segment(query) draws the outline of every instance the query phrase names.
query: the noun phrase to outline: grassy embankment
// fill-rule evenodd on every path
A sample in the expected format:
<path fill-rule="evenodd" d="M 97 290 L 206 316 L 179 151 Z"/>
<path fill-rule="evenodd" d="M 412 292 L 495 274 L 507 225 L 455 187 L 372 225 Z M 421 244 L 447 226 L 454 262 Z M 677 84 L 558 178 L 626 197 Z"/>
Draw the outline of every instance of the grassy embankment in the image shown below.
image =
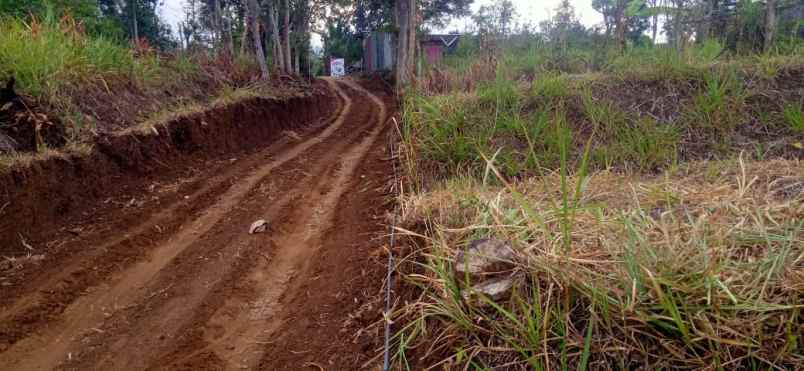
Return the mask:
<path fill-rule="evenodd" d="M 416 248 L 398 267 L 418 292 L 397 309 L 396 357 L 399 367 L 420 369 L 435 365 L 448 369 L 543 369 L 794 368 L 804 363 L 804 319 L 804 180 L 802 116 L 804 69 L 800 52 L 785 56 L 760 56 L 730 60 L 716 59 L 719 47 L 710 43 L 682 54 L 660 49 L 638 50 L 612 60 L 594 72 L 566 74 L 567 66 L 589 65 L 558 60 L 548 51 L 532 49 L 505 52 L 495 57 L 462 58 L 429 75 L 422 90 L 407 97 L 403 115 L 401 160 L 411 191 L 401 196 L 403 219 Z M 510 273 L 515 287 L 505 298 L 494 301 L 472 290 L 469 277 L 455 273 L 455 253 L 482 236 L 508 240 L 516 252 Z"/>
<path fill-rule="evenodd" d="M 178 113 L 198 110 L 210 104 L 230 101 L 252 94 L 269 95 L 268 89 L 258 89 L 250 84 L 257 73 L 255 65 L 245 57 L 231 60 L 209 56 L 205 52 L 167 54 L 156 51 L 144 44 L 131 46 L 127 42 L 88 35 L 69 16 L 58 20 L 50 16 L 40 20 L 25 21 L 11 17 L 0 18 L 0 80 L 3 86 L 10 77 L 16 78 L 16 92 L 22 96 L 25 102 L 46 123 L 36 130 L 46 130 L 49 125 L 63 126 L 67 141 L 65 149 L 69 151 L 87 151 L 94 136 L 120 131 L 145 122 L 154 122 Z M 56 152 L 45 143 L 38 143 L 37 153 L 9 153 L 1 156 L 5 165 Z M 3 130 L 15 130 L 16 112 L 11 112 Z"/>

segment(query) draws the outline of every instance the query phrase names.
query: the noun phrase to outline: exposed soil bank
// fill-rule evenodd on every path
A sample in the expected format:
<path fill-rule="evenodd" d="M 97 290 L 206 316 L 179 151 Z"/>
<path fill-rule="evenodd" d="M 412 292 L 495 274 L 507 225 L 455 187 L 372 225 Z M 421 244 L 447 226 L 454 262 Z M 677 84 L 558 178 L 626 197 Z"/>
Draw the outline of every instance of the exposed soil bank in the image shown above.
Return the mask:
<path fill-rule="evenodd" d="M 239 150 L 257 139 L 230 137 L 227 132 L 206 144 L 201 130 L 190 126 L 184 134 L 166 130 L 170 146 L 149 152 L 133 145 L 124 162 L 106 154 L 105 160 L 120 170 L 113 189 L 80 212 L 72 210 L 60 229 L 31 234 L 31 256 L 0 261 L 0 369 L 27 370 L 50 369 L 80 370 L 237 369 L 301 370 L 317 364 L 328 369 L 354 370 L 373 363 L 381 342 L 381 290 L 386 266 L 380 263 L 387 239 L 385 222 L 392 200 L 388 192 L 391 173 L 387 143 L 394 107 L 393 97 L 385 90 L 348 80 L 324 80 L 331 95 L 326 111 L 309 100 L 303 108 L 331 114 L 279 133 L 251 149 Z M 265 232 L 250 235 L 248 227 L 257 219 L 269 221 Z M 126 149 L 110 142 L 97 150 L 127 154 Z M 256 128 L 239 132 L 246 137 Z M 215 127 L 208 119 L 205 127 Z"/>
<path fill-rule="evenodd" d="M 183 160 L 191 156 L 195 159 L 217 157 L 222 154 L 265 146 L 283 136 L 282 131 L 292 130 L 328 117 L 338 108 L 339 100 L 319 81 L 309 93 L 283 99 L 252 97 L 233 103 L 173 119 L 148 131 L 102 137 L 97 140 L 90 155 L 68 154 L 34 161 L 28 165 L 4 169 L 0 177 L 0 255 L 13 256 L 29 252 L 29 236 L 46 237 L 49 232 L 64 227 L 63 221 L 87 211 L 91 206 L 121 192 L 121 185 L 141 185 L 160 175 L 181 170 Z"/>

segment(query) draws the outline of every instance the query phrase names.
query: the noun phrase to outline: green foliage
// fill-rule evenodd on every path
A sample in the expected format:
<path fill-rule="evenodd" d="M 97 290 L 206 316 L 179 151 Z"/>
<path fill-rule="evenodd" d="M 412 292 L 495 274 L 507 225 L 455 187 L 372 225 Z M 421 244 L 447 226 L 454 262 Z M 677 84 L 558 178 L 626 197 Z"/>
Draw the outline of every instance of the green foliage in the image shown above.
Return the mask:
<path fill-rule="evenodd" d="M 730 31 L 725 36 L 726 42 L 730 49 L 742 53 L 748 53 L 762 51 L 764 28 L 764 3 L 748 0 L 741 0 L 737 2 L 736 11 L 736 17 L 738 21 L 730 24 Z"/>
<path fill-rule="evenodd" d="M 790 102 L 768 102 L 767 97 L 790 97 L 794 82 L 779 80 L 801 74 L 801 40 L 756 57 L 737 54 L 733 42 L 753 44 L 752 35 L 728 39 L 742 31 L 724 26 L 712 31 L 712 39 L 672 40 L 686 30 L 666 29 L 674 45 L 650 45 L 640 30 L 622 52 L 605 36 L 582 28 L 573 33 L 571 7 L 567 1 L 541 34 L 501 36 L 497 50 L 479 50 L 469 43 L 439 68 L 437 79 L 483 76 L 474 83 L 445 83 L 446 88 L 424 90 L 406 98 L 402 126 L 405 170 L 416 185 L 405 206 L 427 230 L 416 230 L 416 239 L 426 244 L 410 279 L 420 285 L 423 300 L 401 308 L 409 321 L 398 333 L 400 353 L 419 344 L 424 364 L 434 359 L 446 368 L 493 368 L 501 365 L 516 369 L 634 368 L 633 356 L 640 353 L 639 367 L 656 370 L 689 367 L 740 368 L 795 367 L 802 359 L 798 297 L 780 288 L 790 280 L 785 274 L 801 253 L 803 224 L 784 222 L 796 206 L 789 196 L 770 198 L 767 191 L 779 185 L 769 181 L 801 172 L 798 160 L 783 160 L 746 169 L 744 157 L 796 156 L 778 144 L 804 132 L 802 105 L 794 92 Z M 511 242 L 521 259 L 514 259 L 515 283 L 510 296 L 496 301 L 477 293 L 468 278 L 454 274 L 454 254 L 469 241 L 491 235 Z M 642 22 L 658 13 L 689 23 L 693 8 L 649 7 L 653 1 L 595 1 Z M 449 338 L 451 347 L 432 346 L 431 342 Z M 488 64 L 495 73 L 474 74 Z M 761 326 L 767 319 L 788 325 Z"/>
<path fill-rule="evenodd" d="M 348 65 L 362 58 L 363 54 L 362 44 L 357 34 L 350 27 L 345 19 L 339 19 L 327 25 L 327 33 L 323 36 L 324 50 L 324 55 L 333 57 L 344 58 Z"/>
<path fill-rule="evenodd" d="M 497 116 L 501 114 L 517 114 L 521 106 L 522 95 L 519 89 L 508 80 L 499 77 L 494 81 L 481 84 L 477 91 L 477 96 L 480 103 L 494 111 Z"/>
<path fill-rule="evenodd" d="M 557 74 L 546 73 L 533 82 L 533 94 L 538 98 L 545 99 L 548 101 L 554 101 L 567 96 L 569 93 L 569 88 L 567 79 Z"/>
<path fill-rule="evenodd" d="M 702 91 L 695 96 L 694 105 L 690 108 L 687 126 L 712 129 L 719 134 L 727 134 L 732 132 L 740 122 L 742 118 L 743 103 L 745 98 L 745 94 L 742 83 L 734 69 L 717 69 L 705 74 L 704 79 L 704 85 Z"/>
<path fill-rule="evenodd" d="M 79 24 L 87 33 L 115 40 L 121 40 L 125 38 L 125 30 L 116 19 L 104 15 L 101 11 L 98 0 L 31 0 L 27 1 L 9 0 L 0 0 L 0 16 L 14 17 L 27 20 L 34 18 L 38 19 L 67 17 Z"/>
<path fill-rule="evenodd" d="M 801 104 L 791 103 L 786 105 L 785 106 L 783 112 L 784 116 L 793 132 L 800 134 L 804 134 L 804 110 Z"/>
<path fill-rule="evenodd" d="M 650 119 L 643 119 L 631 125 L 621 127 L 616 135 L 616 139 L 607 144 L 595 148 L 592 154 L 593 162 L 608 167 L 625 164 L 644 171 L 651 171 L 675 163 L 677 159 L 680 136 L 677 128 L 671 125 L 661 125 Z"/>
<path fill-rule="evenodd" d="M 458 45 L 456 47 L 454 51 L 446 56 L 445 61 L 448 60 L 453 61 L 462 60 L 466 61 L 468 58 L 476 56 L 480 50 L 479 45 L 479 37 L 474 35 L 468 34 L 466 35 L 462 35 L 458 41 Z"/>
<path fill-rule="evenodd" d="M 477 158 L 476 149 L 473 141 L 465 135 L 471 124 L 467 120 L 464 104 L 456 97 L 441 97 L 437 99 L 426 99 L 422 97 L 414 97 L 410 102 L 415 105 L 416 111 L 406 114 L 410 124 L 409 128 L 416 133 L 427 133 L 415 138 L 418 142 L 417 144 L 421 150 L 418 155 L 444 164 L 452 169 L 456 169 Z M 408 136 L 409 141 L 415 139 Z"/>
<path fill-rule="evenodd" d="M 101 37 L 87 37 L 76 31 L 65 30 L 51 15 L 39 22 L 28 24 L 16 18 L 0 17 L 0 76 L 6 77 L 12 75 L 16 77 L 22 90 L 34 96 L 53 96 L 62 85 L 91 74 L 114 72 L 121 73 L 128 73 L 134 68 L 135 62 L 129 50 L 111 40 Z M 136 70 L 143 71 L 144 66 L 139 66 Z M 32 27 L 36 27 L 36 32 L 32 32 Z"/>
<path fill-rule="evenodd" d="M 512 31 L 514 19 L 518 16 L 511 0 L 498 0 L 489 5 L 482 5 L 472 17 L 477 29 L 478 33 L 485 35 L 491 34 L 500 35 L 509 35 Z"/>
<path fill-rule="evenodd" d="M 68 14 L 80 21 L 84 21 L 95 22 L 100 16 L 97 0 L 27 0 L 23 1 L 17 0 L 0 0 L 0 15 L 4 15 L 22 18 L 26 18 L 30 16 L 43 16 L 49 11 L 60 15 L 64 15 Z"/>

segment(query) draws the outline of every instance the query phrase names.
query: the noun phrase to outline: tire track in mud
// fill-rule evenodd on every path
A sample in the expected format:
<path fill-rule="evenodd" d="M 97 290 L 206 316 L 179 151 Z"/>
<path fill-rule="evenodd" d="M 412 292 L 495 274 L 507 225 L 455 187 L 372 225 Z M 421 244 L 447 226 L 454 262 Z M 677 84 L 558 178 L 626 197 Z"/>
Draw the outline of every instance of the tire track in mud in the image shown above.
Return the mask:
<path fill-rule="evenodd" d="M 278 235 L 272 242 L 280 248 L 270 261 L 260 261 L 247 275 L 254 294 L 249 298 L 232 297 L 216 310 L 205 326 L 210 329 L 221 328 L 222 334 L 204 330 L 207 345 L 184 356 L 170 355 L 179 358 L 171 362 L 176 367 L 208 351 L 213 358 L 221 360 L 225 369 L 255 369 L 264 352 L 260 345 L 268 343 L 279 326 L 289 319 L 282 317 L 281 299 L 286 296 L 293 296 L 300 285 L 294 281 L 305 281 L 304 277 L 309 277 L 309 261 L 324 242 L 325 232 L 333 226 L 337 203 L 348 190 L 356 169 L 384 128 L 384 122 L 387 115 L 385 105 L 370 93 L 352 82 L 344 81 L 347 85 L 365 95 L 377 105 L 377 112 L 365 122 L 376 123 L 369 133 L 340 156 L 337 168 L 333 169 L 311 189 L 310 194 L 323 196 L 306 199 L 284 224 L 288 226 L 287 232 Z M 211 357 L 202 357 L 208 361 Z"/>
<path fill-rule="evenodd" d="M 40 333 L 22 339 L 0 355 L 0 365 L 9 365 L 14 369 L 49 369 L 60 364 L 65 368 L 90 369 L 137 369 L 156 368 L 209 351 L 215 356 L 208 363 L 230 367 L 253 366 L 260 356 L 256 353 L 243 363 L 242 356 L 250 344 L 242 342 L 233 346 L 225 339 L 252 339 L 277 326 L 265 321 L 272 307 L 278 306 L 286 285 L 298 265 L 316 251 L 311 247 L 331 220 L 332 209 L 346 190 L 355 168 L 383 127 L 373 122 L 386 114 L 383 105 L 377 112 L 354 106 L 350 96 L 372 99 L 371 94 L 347 82 L 348 89 L 330 80 L 330 85 L 343 99 L 343 107 L 335 121 L 317 135 L 294 146 L 253 170 L 227 190 L 186 227 L 181 227 L 168 239 L 156 245 L 147 259 L 130 266 L 73 301 L 57 321 L 53 321 Z M 250 236 L 244 233 L 250 221 L 264 217 L 272 221 L 271 231 L 264 235 Z M 187 354 L 186 349 L 197 349 L 199 339 L 208 345 Z M 25 309 L 24 298 L 11 309 Z M 251 312 L 239 313 L 245 304 L 251 305 Z M 255 320 L 267 323 L 264 327 L 253 326 Z"/>
<path fill-rule="evenodd" d="M 48 321 L 61 315 L 68 305 L 91 287 L 124 270 L 144 257 L 155 244 L 162 243 L 181 229 L 185 223 L 199 217 L 216 201 L 218 196 L 228 190 L 242 174 L 251 172 L 275 155 L 289 151 L 296 145 L 287 138 L 280 138 L 269 147 L 232 164 L 230 160 L 217 162 L 224 165 L 214 164 L 215 170 L 193 175 L 194 180 L 178 179 L 179 184 L 189 182 L 189 187 L 177 186 L 174 194 L 168 193 L 165 198 L 179 199 L 162 210 L 146 216 L 145 221 L 131 228 L 118 231 L 106 227 L 97 232 L 69 239 L 66 248 L 72 254 L 58 258 L 59 268 L 56 272 L 52 270 L 33 276 L 0 297 L 0 354 L 4 349 L 3 342 L 12 344 L 21 338 L 39 329 Z M 342 105 L 326 122 L 333 122 L 340 116 L 346 106 Z M 302 130 L 311 133 L 318 131 L 323 125 L 318 124 Z M 87 246 L 86 241 L 104 241 L 94 246 Z M 202 180 L 197 180 L 202 176 L 207 176 Z"/>
<path fill-rule="evenodd" d="M 293 281 L 284 294 L 276 322 L 277 326 L 266 338 L 271 340 L 259 342 L 262 356 L 256 368 L 263 370 L 299 370 L 303 369 L 354 370 L 367 368 L 375 357 L 382 338 L 375 325 L 381 321 L 382 301 L 381 289 L 385 274 L 383 251 L 387 241 L 386 213 L 391 210 L 390 182 L 392 182 L 387 147 L 384 140 L 365 147 L 364 159 L 355 170 L 360 176 L 337 202 L 331 217 L 337 224 L 321 234 L 317 253 L 309 258 L 296 275 L 300 278 Z M 353 81 L 345 81 L 349 86 L 362 92 L 369 98 L 365 105 L 378 109 L 377 125 L 385 129 L 377 134 L 390 132 L 388 109 L 396 104 L 386 87 L 372 85 L 372 89 L 382 94 L 383 100 Z M 363 219 L 364 223 L 349 223 L 354 218 Z"/>

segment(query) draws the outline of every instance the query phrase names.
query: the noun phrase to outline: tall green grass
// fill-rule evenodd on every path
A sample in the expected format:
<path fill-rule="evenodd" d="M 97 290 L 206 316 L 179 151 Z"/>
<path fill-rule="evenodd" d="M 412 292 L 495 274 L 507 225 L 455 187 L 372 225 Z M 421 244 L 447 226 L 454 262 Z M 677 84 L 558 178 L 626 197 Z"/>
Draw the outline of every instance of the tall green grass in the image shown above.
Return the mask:
<path fill-rule="evenodd" d="M 0 77 L 5 78 L 15 76 L 21 90 L 35 97 L 52 97 L 64 84 L 73 83 L 92 74 L 115 73 L 146 72 L 154 67 L 136 61 L 129 49 L 112 40 L 101 37 L 87 37 L 80 32 L 77 25 L 66 19 L 58 21 L 52 15 L 40 20 L 34 20 L 28 23 L 18 18 L 6 17 L 0 18 Z"/>
<path fill-rule="evenodd" d="M 804 109 L 801 104 L 791 103 L 785 105 L 783 112 L 785 118 L 793 132 L 800 134 L 804 134 Z"/>
<path fill-rule="evenodd" d="M 416 183 L 415 192 L 401 201 L 410 224 L 427 227 L 409 232 L 424 249 L 410 257 L 407 279 L 421 289 L 421 296 L 400 308 L 397 361 L 402 368 L 433 366 L 448 369 L 565 369 L 794 368 L 804 361 L 804 349 L 798 333 L 802 327 L 800 262 L 804 255 L 804 224 L 799 221 L 801 195 L 779 197 L 774 187 L 796 179 L 803 169 L 797 160 L 749 164 L 739 142 L 765 143 L 803 133 L 799 102 L 764 103 L 757 96 L 776 93 L 776 80 L 783 71 L 800 71 L 801 63 L 795 56 L 766 56 L 729 62 L 718 42 L 703 42 L 680 53 L 670 48 L 632 48 L 622 55 L 598 58 L 592 53 L 527 48 L 504 50 L 495 56 L 495 71 L 465 90 L 425 91 L 406 96 L 401 130 L 407 175 Z M 473 291 L 469 277 L 455 273 L 455 253 L 482 236 L 509 240 L 519 254 L 511 269 L 516 283 L 509 297 L 494 301 Z M 773 120 L 783 116 L 786 127 L 778 136 L 763 137 L 755 127 L 765 121 L 763 114 Z M 702 166 L 684 162 L 715 157 L 732 158 Z M 464 59 L 460 65 L 472 72 L 473 64 Z M 453 88 L 462 84 L 441 84 Z"/>

